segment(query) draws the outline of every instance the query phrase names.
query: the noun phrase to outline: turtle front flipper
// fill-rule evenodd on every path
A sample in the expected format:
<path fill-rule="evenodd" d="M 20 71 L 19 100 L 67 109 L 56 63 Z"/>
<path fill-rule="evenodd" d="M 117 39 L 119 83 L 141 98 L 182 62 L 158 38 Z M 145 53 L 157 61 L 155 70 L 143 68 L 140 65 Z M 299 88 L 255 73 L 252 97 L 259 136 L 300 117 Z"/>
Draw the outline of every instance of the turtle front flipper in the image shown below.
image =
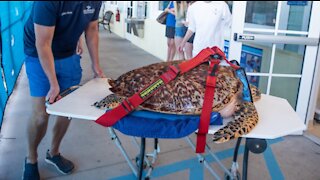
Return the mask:
<path fill-rule="evenodd" d="M 116 107 L 122 102 L 123 98 L 118 96 L 115 94 L 110 94 L 100 101 L 94 103 L 93 106 L 97 107 L 97 108 L 105 110 L 110 109 L 112 109 Z"/>
<path fill-rule="evenodd" d="M 254 102 L 258 101 L 259 99 L 260 101 L 261 95 L 261 91 L 258 89 L 259 88 L 254 85 L 250 84 L 250 88 L 253 101 Z"/>
<path fill-rule="evenodd" d="M 217 131 L 213 136 L 213 141 L 217 143 L 222 143 L 239 137 L 248 133 L 255 127 L 258 122 L 258 114 L 254 105 L 252 102 L 244 102 L 238 105 L 237 104 L 237 109 L 234 114 L 234 120 L 230 122 L 225 126 Z"/>

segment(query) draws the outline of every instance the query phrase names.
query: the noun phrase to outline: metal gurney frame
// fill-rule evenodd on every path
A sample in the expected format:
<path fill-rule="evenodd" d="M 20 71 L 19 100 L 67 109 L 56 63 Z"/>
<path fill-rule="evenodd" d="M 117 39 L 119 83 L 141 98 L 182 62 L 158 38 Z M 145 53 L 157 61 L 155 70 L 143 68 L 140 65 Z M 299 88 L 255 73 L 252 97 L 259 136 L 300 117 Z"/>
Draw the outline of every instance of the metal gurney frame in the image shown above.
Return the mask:
<path fill-rule="evenodd" d="M 258 124 L 250 133 L 245 136 L 246 140 L 245 151 L 244 153 L 242 179 L 246 179 L 247 177 L 248 156 L 250 151 L 256 153 L 262 153 L 264 149 L 262 148 L 267 146 L 265 139 L 273 139 L 304 130 L 306 128 L 304 124 L 285 99 L 267 95 L 262 95 L 261 100 L 255 103 L 259 116 L 260 120 Z M 107 81 L 107 79 L 101 79 L 97 78 L 89 81 L 79 88 L 55 103 L 47 107 L 47 113 L 49 114 L 86 120 L 95 120 L 105 112 L 92 106 L 94 102 L 99 101 L 110 93 Z M 153 168 L 152 165 L 155 161 L 159 150 L 158 141 L 156 138 L 153 152 L 150 154 L 145 154 L 145 138 L 141 138 L 140 151 L 139 157 L 137 158 L 138 164 L 138 168 L 136 168 L 122 146 L 120 141 L 113 128 L 109 128 L 109 132 L 112 140 L 114 140 L 121 151 L 133 172 L 139 179 L 142 179 L 144 160 L 149 168 L 145 177 L 149 177 Z M 240 145 L 241 138 L 238 138 L 234 153 L 233 163 L 230 171 L 223 165 L 214 153 L 210 150 L 209 146 L 206 146 L 206 152 L 213 156 L 230 180 L 239 177 L 237 166 L 237 152 Z M 203 155 L 197 154 L 199 159 L 216 179 L 220 179 L 220 178 L 205 160 Z M 212 126 L 209 130 L 209 134 L 213 133 L 222 126 Z M 195 146 L 188 136 L 186 139 L 194 150 Z M 134 141 L 139 149 L 139 145 L 134 137 Z M 147 157 L 152 157 L 150 162 Z"/>

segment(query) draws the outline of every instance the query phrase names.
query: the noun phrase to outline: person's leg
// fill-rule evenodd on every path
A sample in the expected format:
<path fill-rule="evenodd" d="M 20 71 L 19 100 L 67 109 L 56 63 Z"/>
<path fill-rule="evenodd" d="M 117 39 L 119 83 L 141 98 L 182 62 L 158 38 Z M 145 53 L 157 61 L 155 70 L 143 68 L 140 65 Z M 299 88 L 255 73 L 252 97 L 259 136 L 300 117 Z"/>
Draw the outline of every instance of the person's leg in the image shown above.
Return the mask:
<path fill-rule="evenodd" d="M 187 42 L 185 45 L 185 49 L 186 59 L 191 59 L 192 57 L 193 43 L 191 43 Z"/>
<path fill-rule="evenodd" d="M 166 31 L 165 35 L 167 38 L 167 47 L 168 45 L 167 54 L 167 61 L 172 61 L 174 58 L 176 51 L 176 47 L 174 42 L 175 28 L 170 26 L 166 26 Z"/>
<path fill-rule="evenodd" d="M 70 120 L 68 118 L 59 116 L 56 119 L 55 126 L 54 124 L 53 131 L 53 136 L 51 146 L 50 155 L 52 156 L 56 155 L 60 153 L 59 150 L 60 145 L 63 138 L 69 126 L 70 122 Z"/>
<path fill-rule="evenodd" d="M 193 35 L 190 37 L 185 46 L 186 59 L 190 59 L 194 56 L 192 56 L 193 46 L 193 42 L 195 34 L 194 32 Z"/>
<path fill-rule="evenodd" d="M 173 60 L 176 53 L 176 49 L 175 42 L 173 38 L 167 38 L 168 51 L 167 52 L 167 61 L 171 61 Z"/>
<path fill-rule="evenodd" d="M 183 26 L 184 27 L 176 27 L 175 37 L 175 41 L 176 49 L 178 49 L 183 39 L 183 38 L 185 35 L 187 28 Z M 179 51 L 177 52 L 177 56 L 178 60 L 183 60 L 185 59 L 184 50 L 183 51 Z"/>
<path fill-rule="evenodd" d="M 48 148 L 45 160 L 46 162 L 55 166 L 60 173 L 65 174 L 70 174 L 74 168 L 74 164 L 69 160 L 65 158 L 61 155 L 59 150 L 61 142 L 69 126 L 70 122 L 67 118 L 58 116 L 55 123 L 53 130 L 53 135 L 52 140 L 51 147 L 50 151 Z"/>
<path fill-rule="evenodd" d="M 50 87 L 48 80 L 45 75 L 40 64 L 39 59 L 27 56 L 25 62 L 26 72 L 29 80 L 29 84 L 31 99 L 31 105 L 32 109 L 31 116 L 27 124 L 27 154 L 24 162 L 23 179 L 26 180 L 36 180 L 40 179 L 38 168 L 37 159 L 38 161 L 38 156 L 37 149 L 40 143 L 44 136 L 45 136 L 48 124 L 48 119 L 49 115 L 46 113 L 45 102 L 45 97 Z"/>
<path fill-rule="evenodd" d="M 46 133 L 48 122 L 48 115 L 45 110 L 45 98 L 43 97 L 32 97 L 32 102 L 31 100 L 32 108 L 32 114 L 27 126 L 27 162 L 30 163 L 35 164 L 37 161 L 38 156 L 37 151 L 38 146 L 45 135 Z"/>
<path fill-rule="evenodd" d="M 181 43 L 183 39 L 182 37 L 176 36 L 175 37 L 175 41 L 176 49 L 178 49 L 178 48 Z M 184 51 L 177 51 L 177 56 L 178 60 L 184 60 L 185 59 L 184 55 Z"/>

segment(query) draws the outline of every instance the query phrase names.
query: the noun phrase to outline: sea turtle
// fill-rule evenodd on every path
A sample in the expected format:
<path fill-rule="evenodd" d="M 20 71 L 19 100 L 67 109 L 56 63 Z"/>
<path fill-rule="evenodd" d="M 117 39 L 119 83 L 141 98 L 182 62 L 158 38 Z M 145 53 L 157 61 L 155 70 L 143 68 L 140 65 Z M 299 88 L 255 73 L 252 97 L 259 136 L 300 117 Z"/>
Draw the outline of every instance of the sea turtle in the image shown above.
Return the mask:
<path fill-rule="evenodd" d="M 242 97 L 243 85 L 239 78 L 235 75 L 235 70 L 230 66 L 225 66 L 219 65 L 217 72 L 217 79 L 214 97 L 214 102 L 212 111 L 219 112 L 224 117 L 234 116 L 234 121 L 229 122 L 226 126 L 216 132 L 213 136 L 213 141 L 218 143 L 227 141 L 231 139 L 236 138 L 249 132 L 258 123 L 258 114 L 252 102 L 242 101 Z M 205 88 L 208 71 L 208 63 L 204 63 L 187 72 L 176 77 L 176 79 L 170 82 L 143 103 L 138 107 L 144 110 L 153 111 L 164 113 L 190 115 L 201 114 L 204 97 Z M 177 61 L 163 62 L 153 64 L 132 70 L 122 75 L 115 80 L 110 79 L 109 83 L 111 87 L 110 91 L 114 93 L 108 96 L 99 102 L 93 104 L 97 107 L 103 109 L 108 109 L 116 107 L 124 98 L 131 96 L 156 79 L 167 70 L 169 65 L 175 65 L 184 61 L 178 59 Z M 254 100 L 258 100 L 260 96 L 259 90 L 254 86 L 250 85 L 251 92 Z"/>

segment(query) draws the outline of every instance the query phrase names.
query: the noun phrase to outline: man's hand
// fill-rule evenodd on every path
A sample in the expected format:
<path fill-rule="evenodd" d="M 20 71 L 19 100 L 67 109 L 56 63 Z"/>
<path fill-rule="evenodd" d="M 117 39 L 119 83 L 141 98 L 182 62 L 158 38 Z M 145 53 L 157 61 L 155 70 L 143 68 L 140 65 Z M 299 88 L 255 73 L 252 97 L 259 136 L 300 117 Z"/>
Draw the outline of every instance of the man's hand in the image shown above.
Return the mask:
<path fill-rule="evenodd" d="M 58 84 L 56 85 L 52 85 L 51 84 L 50 89 L 46 97 L 46 101 L 50 104 L 51 104 L 61 99 L 62 98 L 59 94 L 60 92 L 60 88 Z"/>
<path fill-rule="evenodd" d="M 81 36 L 80 36 L 77 46 L 76 52 L 79 56 L 80 55 L 83 53 L 83 49 L 82 40 Z"/>
<path fill-rule="evenodd" d="M 92 66 L 92 69 L 94 73 L 94 78 L 106 78 L 106 76 L 102 70 L 100 66 Z"/>

